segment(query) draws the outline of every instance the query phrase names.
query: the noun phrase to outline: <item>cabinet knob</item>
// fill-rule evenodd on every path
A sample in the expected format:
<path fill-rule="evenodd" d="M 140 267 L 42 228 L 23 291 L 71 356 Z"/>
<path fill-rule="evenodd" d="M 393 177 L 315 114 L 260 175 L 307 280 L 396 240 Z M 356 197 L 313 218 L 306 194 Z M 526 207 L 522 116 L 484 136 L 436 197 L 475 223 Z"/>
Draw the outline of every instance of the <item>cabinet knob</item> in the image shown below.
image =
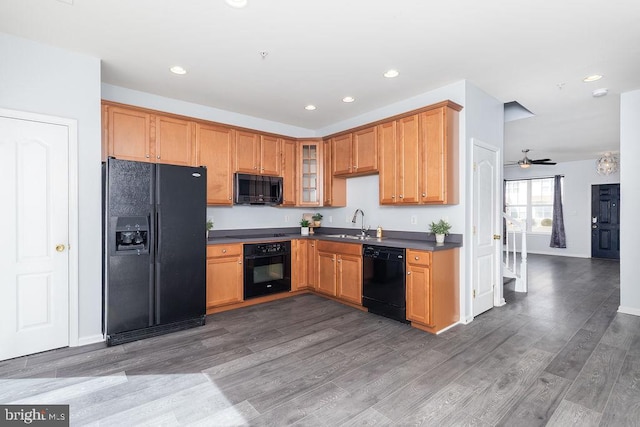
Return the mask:
<path fill-rule="evenodd" d="M 403 198 L 403 195 L 400 195 L 399 198 Z"/>
<path fill-rule="evenodd" d="M 254 166 L 253 168 L 254 170 L 257 169 L 257 166 Z"/>
<path fill-rule="evenodd" d="M 394 199 L 395 199 L 395 195 L 392 195 L 391 198 Z"/>
<path fill-rule="evenodd" d="M 422 197 L 426 197 L 426 193 L 422 193 Z"/>
<path fill-rule="evenodd" d="M 242 264 L 242 261 L 238 261 L 238 264 Z"/>
<path fill-rule="evenodd" d="M 419 260 L 419 256 L 415 256 L 415 260 Z"/>
<path fill-rule="evenodd" d="M 407 275 L 410 275 L 411 274 L 410 270 L 408 273 L 407 271 Z"/>
<path fill-rule="evenodd" d="M 222 253 L 226 253 L 228 251 L 226 249 L 222 249 Z"/>
<path fill-rule="evenodd" d="M 148 154 L 147 153 L 145 157 L 147 158 L 150 158 L 150 155 Z"/>

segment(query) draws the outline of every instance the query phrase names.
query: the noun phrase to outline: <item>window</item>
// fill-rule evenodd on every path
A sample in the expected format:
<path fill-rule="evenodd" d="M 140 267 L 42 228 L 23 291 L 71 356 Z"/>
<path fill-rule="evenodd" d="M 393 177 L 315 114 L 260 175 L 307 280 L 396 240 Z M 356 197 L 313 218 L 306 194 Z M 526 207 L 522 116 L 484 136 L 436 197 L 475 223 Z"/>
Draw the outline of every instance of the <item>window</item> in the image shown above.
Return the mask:
<path fill-rule="evenodd" d="M 542 178 L 540 179 L 533 179 L 506 181 L 505 186 L 505 199 L 506 213 L 514 218 L 526 223 L 526 231 L 532 233 L 550 234 L 552 226 L 554 189 L 554 178 Z M 509 224 L 507 226 L 510 231 L 515 227 Z"/>

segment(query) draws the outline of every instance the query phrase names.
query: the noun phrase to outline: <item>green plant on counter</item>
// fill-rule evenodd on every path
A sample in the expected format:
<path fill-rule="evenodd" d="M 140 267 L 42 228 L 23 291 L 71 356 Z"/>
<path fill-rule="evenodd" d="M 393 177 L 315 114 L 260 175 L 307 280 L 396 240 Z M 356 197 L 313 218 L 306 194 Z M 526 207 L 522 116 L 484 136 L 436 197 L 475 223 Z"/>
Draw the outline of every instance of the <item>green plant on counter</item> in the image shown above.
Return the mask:
<path fill-rule="evenodd" d="M 206 221 L 206 230 L 208 231 L 212 230 L 214 226 L 214 222 L 210 219 Z"/>
<path fill-rule="evenodd" d="M 323 215 L 319 213 L 315 213 L 312 217 L 313 220 L 316 221 L 321 221 L 323 217 Z"/>
<path fill-rule="evenodd" d="M 310 221 L 306 219 L 303 218 L 300 222 L 300 226 L 303 227 L 309 227 L 310 225 Z"/>
<path fill-rule="evenodd" d="M 431 222 L 430 227 L 430 231 L 435 234 L 440 234 L 449 235 L 449 230 L 453 227 L 448 223 L 442 219 L 438 222 Z"/>

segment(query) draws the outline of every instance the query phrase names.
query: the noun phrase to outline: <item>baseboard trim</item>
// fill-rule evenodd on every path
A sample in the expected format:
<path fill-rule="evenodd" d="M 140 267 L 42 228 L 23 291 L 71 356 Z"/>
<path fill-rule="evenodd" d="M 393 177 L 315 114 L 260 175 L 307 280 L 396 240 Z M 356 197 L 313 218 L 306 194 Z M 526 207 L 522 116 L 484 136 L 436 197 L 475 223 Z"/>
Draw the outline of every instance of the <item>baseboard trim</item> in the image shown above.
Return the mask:
<path fill-rule="evenodd" d="M 636 316 L 640 316 L 640 309 L 636 308 L 621 306 L 619 306 L 618 311 L 620 313 L 632 315 Z"/>
<path fill-rule="evenodd" d="M 81 346 L 98 343 L 100 342 L 104 342 L 105 340 L 104 336 L 101 334 L 97 334 L 93 335 L 84 337 L 80 337 L 78 340 L 77 346 Z"/>

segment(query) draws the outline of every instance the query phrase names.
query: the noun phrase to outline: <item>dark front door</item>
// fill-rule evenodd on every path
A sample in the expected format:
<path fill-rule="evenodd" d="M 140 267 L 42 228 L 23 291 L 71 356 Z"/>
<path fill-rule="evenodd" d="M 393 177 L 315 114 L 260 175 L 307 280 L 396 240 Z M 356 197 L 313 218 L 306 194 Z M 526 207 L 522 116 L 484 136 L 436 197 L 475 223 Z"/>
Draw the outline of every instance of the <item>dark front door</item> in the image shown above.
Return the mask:
<path fill-rule="evenodd" d="M 602 258 L 619 259 L 619 241 L 620 199 L 620 184 L 592 185 L 592 212 L 591 223 L 592 231 L 591 244 L 592 248 L 591 252 L 591 256 L 597 258 Z"/>

